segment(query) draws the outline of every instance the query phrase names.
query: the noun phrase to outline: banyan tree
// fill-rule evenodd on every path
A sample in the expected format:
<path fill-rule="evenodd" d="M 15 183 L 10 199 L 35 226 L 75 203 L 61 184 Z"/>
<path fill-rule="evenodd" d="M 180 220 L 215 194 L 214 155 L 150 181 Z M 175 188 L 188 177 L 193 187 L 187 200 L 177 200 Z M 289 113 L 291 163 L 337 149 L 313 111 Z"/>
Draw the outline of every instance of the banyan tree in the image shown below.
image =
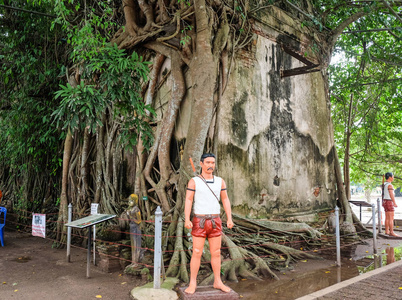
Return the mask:
<path fill-rule="evenodd" d="M 123 208 L 123 200 L 133 192 L 139 196 L 143 218 L 150 220 L 157 206 L 161 207 L 168 225 L 165 249 L 188 249 L 190 244 L 183 225 L 185 187 L 193 172 L 189 159 L 197 163 L 203 151 L 217 154 L 217 173 L 226 181 L 238 232 L 247 237 L 225 236 L 229 260 L 223 264 L 225 275 L 232 280 L 238 276 L 253 277 L 259 275 L 274 276 L 268 266 L 269 259 L 262 259 L 260 254 L 269 254 L 271 261 L 282 260 L 281 255 L 288 256 L 283 262 L 287 266 L 291 260 L 312 255 L 275 243 L 287 240 L 317 238 L 320 233 L 302 222 L 312 221 L 318 213 L 333 210 L 338 199 L 342 207 L 344 229 L 354 233 L 352 214 L 342 184 L 342 175 L 334 141 L 327 70 L 337 39 L 347 26 L 368 15 L 386 8 L 384 4 L 367 1 L 346 1 L 341 5 L 337 1 L 237 0 L 124 0 L 120 2 L 56 2 L 58 20 L 81 29 L 68 36 L 68 42 L 76 46 L 70 50 L 83 53 L 78 59 L 66 61 L 64 81 L 70 83 L 56 94 L 62 103 L 53 116 L 63 122 L 65 135 L 59 219 L 61 225 L 66 221 L 66 209 L 69 201 L 82 213 L 88 212 L 91 202 L 98 202 L 103 213 L 120 213 Z M 186 281 L 188 256 L 185 251 L 176 251 L 169 259 L 168 275 L 178 276 Z M 106 47 L 92 49 L 90 45 L 74 40 L 99 31 L 109 46 L 109 54 L 99 57 Z M 246 244 L 258 238 L 262 245 L 252 249 L 234 247 L 239 243 Z M 86 94 L 97 106 L 75 107 Z M 115 70 L 127 64 L 131 69 L 123 75 Z M 63 240 L 63 227 L 59 225 L 58 239 Z M 208 260 L 207 250 L 204 259 Z"/>

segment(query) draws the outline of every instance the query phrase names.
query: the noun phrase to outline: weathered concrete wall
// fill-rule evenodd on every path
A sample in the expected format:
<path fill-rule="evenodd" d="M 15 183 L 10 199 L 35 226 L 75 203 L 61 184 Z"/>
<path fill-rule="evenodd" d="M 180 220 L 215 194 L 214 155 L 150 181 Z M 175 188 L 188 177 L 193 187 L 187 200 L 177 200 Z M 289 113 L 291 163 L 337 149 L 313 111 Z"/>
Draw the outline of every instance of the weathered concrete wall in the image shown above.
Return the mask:
<path fill-rule="evenodd" d="M 281 71 L 304 66 L 300 61 L 285 52 L 281 46 L 285 46 L 312 62 L 317 63 L 311 46 L 312 42 L 305 33 L 307 29 L 292 23 L 292 18 L 278 8 L 271 7 L 269 13 L 257 15 L 254 25 L 255 38 L 248 49 L 240 52 L 234 60 L 227 88 L 220 102 L 218 119 L 219 127 L 217 142 L 218 146 L 218 172 L 226 181 L 234 212 L 255 217 L 281 219 L 290 215 L 300 219 L 304 216 L 312 217 L 317 211 L 333 208 L 335 203 L 335 184 L 333 158 L 334 140 L 330 109 L 325 96 L 325 86 L 323 76 L 320 72 L 281 78 Z M 178 167 L 177 155 L 181 144 L 184 143 L 191 114 L 191 85 L 180 109 L 180 116 L 175 127 L 175 140 L 172 145 L 174 163 Z M 170 81 L 168 77 L 165 85 L 159 91 L 154 105 L 157 109 L 159 119 L 170 97 Z M 170 61 L 166 61 L 164 68 L 170 69 Z"/>
<path fill-rule="evenodd" d="M 301 215 L 333 207 L 335 196 L 335 185 L 332 149 L 334 145 L 332 123 L 324 92 L 324 82 L 320 72 L 289 77 L 281 79 L 279 70 L 299 67 L 304 65 L 282 51 L 279 44 L 259 36 L 255 48 L 241 59 L 236 59 L 236 65 L 230 79 L 228 88 L 221 102 L 219 141 L 219 174 L 225 178 L 234 210 L 245 215 L 264 217 L 268 216 Z M 316 187 L 321 188 L 317 197 L 313 193 Z"/>

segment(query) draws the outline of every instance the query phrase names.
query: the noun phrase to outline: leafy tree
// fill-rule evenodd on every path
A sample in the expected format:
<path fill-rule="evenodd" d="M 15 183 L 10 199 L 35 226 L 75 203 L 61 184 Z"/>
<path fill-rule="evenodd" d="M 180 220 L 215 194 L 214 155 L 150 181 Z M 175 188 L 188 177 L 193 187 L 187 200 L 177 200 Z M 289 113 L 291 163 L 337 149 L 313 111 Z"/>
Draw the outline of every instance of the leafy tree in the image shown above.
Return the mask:
<path fill-rule="evenodd" d="M 389 170 L 398 170 L 401 132 L 400 97 L 402 79 L 400 69 L 402 63 L 400 53 L 402 33 L 400 17 L 388 13 L 398 11 L 398 6 L 394 5 L 395 9 L 386 7 L 379 9 L 378 12 L 351 24 L 346 32 L 340 36 L 335 51 L 343 55 L 342 61 L 330 66 L 331 82 L 331 97 L 333 105 L 333 113 L 335 124 L 335 135 L 340 155 L 344 162 L 344 177 L 347 193 L 350 200 L 350 179 L 356 182 L 371 181 L 381 183 L 380 175 Z"/>
<path fill-rule="evenodd" d="M 68 128 L 72 130 L 84 130 L 87 126 L 90 132 L 95 132 L 98 126 L 102 127 L 102 115 L 108 111 L 116 118 L 120 118 L 120 122 L 122 133 L 121 138 L 132 147 L 136 145 L 138 133 L 142 132 L 143 141 L 148 149 L 152 142 L 152 131 L 147 121 L 148 114 L 153 111 L 152 107 L 145 105 L 141 100 L 141 92 L 140 79 L 146 81 L 148 72 L 147 63 L 141 61 L 136 52 L 133 52 L 128 58 L 124 50 L 118 49 L 116 45 L 112 46 L 107 44 L 102 49 L 101 47 L 94 56 L 83 64 L 83 71 L 80 75 L 81 82 L 75 86 L 67 85 L 60 85 L 61 89 L 56 92 L 56 98 L 62 98 L 59 108 L 52 113 L 57 118 L 57 127 Z"/>
<path fill-rule="evenodd" d="M 20 4 L 16 2 L 6 2 L 0 1 L 0 64 L 1 68 L 0 81 L 0 152 L 2 189 L 15 201 L 15 205 L 26 210 L 40 210 L 44 203 L 43 199 L 50 201 L 58 199 L 54 192 L 59 185 L 58 174 L 58 168 L 61 164 L 59 132 L 52 124 L 51 114 L 57 106 L 52 95 L 59 83 L 60 65 L 64 63 L 63 52 L 66 46 L 60 41 L 62 34 L 58 28 L 50 30 L 52 20 L 47 13 L 52 10 L 52 5 L 48 4 L 36 6 L 31 3 L 26 3 L 23 11 L 2 7 L 5 3 L 8 7 Z"/>
<path fill-rule="evenodd" d="M 63 168 L 60 212 L 58 221 L 60 225 L 66 221 L 68 197 L 79 211 L 87 210 L 92 202 L 99 202 L 104 213 L 116 213 L 119 209 L 123 183 L 120 169 L 121 153 L 121 144 L 132 150 L 140 138 L 146 150 L 152 144 L 153 136 L 149 123 L 154 113 L 152 108 L 141 101 L 141 84 L 147 81 L 148 70 L 147 63 L 133 51 L 125 51 L 108 42 L 118 25 L 114 19 L 117 12 L 116 3 L 96 2 L 86 3 L 76 3 L 55 1 L 55 10 L 57 17 L 54 23 L 60 25 L 66 33 L 66 41 L 71 50 L 66 74 L 67 84 L 60 86 L 60 90 L 56 93 L 56 99 L 61 99 L 60 105 L 53 113 L 57 126 L 61 126 L 67 133 L 64 148 Z M 72 172 L 76 172 L 78 180 L 72 183 L 73 191 L 68 191 L 68 175 Z M 73 151 L 73 135 L 83 140 L 78 153 Z M 58 230 L 58 240 L 63 241 L 62 232 L 66 229 L 59 225 Z M 89 172 L 90 160 L 96 165 L 94 173 Z M 80 163 L 69 162 L 76 153 Z M 91 156 L 91 147 L 95 147 L 95 156 Z M 71 166 L 77 166 L 74 171 Z"/>

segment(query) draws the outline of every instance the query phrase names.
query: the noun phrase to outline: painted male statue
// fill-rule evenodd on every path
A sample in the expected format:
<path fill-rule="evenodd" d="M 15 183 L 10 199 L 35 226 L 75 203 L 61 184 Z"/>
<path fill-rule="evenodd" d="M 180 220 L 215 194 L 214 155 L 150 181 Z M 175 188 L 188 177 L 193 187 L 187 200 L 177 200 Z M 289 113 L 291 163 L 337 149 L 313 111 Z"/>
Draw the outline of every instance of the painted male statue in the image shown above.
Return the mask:
<path fill-rule="evenodd" d="M 221 246 L 222 224 L 220 217 L 220 205 L 219 200 L 221 200 L 227 216 L 227 227 L 231 229 L 234 225 L 232 219 L 230 202 L 227 193 L 226 185 L 223 179 L 212 174 L 215 168 L 215 154 L 207 153 L 202 155 L 200 162 L 201 170 L 201 175 L 194 177 L 189 181 L 186 194 L 185 207 L 185 228 L 192 229 L 193 247 L 193 251 L 190 266 L 190 281 L 189 286 L 184 292 L 192 294 L 196 291 L 197 284 L 196 280 L 199 269 L 205 241 L 208 237 L 211 255 L 211 261 L 214 277 L 214 288 L 219 289 L 225 292 L 230 292 L 230 288 L 224 285 L 220 277 L 221 265 L 221 261 L 220 250 Z M 194 201 L 194 217 L 192 221 L 189 219 Z"/>

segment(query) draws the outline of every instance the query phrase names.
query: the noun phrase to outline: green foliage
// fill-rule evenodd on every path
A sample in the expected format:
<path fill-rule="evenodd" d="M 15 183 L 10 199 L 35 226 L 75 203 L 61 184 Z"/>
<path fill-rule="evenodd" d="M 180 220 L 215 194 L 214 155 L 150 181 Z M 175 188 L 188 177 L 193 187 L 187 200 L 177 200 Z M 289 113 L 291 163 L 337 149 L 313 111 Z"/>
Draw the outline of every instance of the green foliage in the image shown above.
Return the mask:
<path fill-rule="evenodd" d="M 74 63 L 90 60 L 97 55 L 98 49 L 105 46 L 119 28 L 114 19 L 114 15 L 117 8 L 115 3 L 111 1 L 109 2 L 102 1 L 94 2 L 82 2 L 71 0 L 68 1 L 54 0 L 54 9 L 57 17 L 52 24 L 52 28 L 58 25 L 63 29 L 66 34 L 65 40 L 71 47 L 70 57 Z"/>
<path fill-rule="evenodd" d="M 72 131 L 79 129 L 82 130 L 88 126 L 90 131 L 95 131 L 98 126 L 102 126 L 102 115 L 108 112 L 121 123 L 121 135 L 122 141 L 132 146 L 136 144 L 139 133 L 143 133 L 142 138 L 148 148 L 152 142 L 152 130 L 147 121 L 147 113 L 154 113 L 150 106 L 145 106 L 141 98 L 141 91 L 140 80 L 146 81 L 149 70 L 146 63 L 134 52 L 130 55 L 112 45 L 107 44 L 93 53 L 91 60 L 85 61 L 82 66 L 81 82 L 75 87 L 69 85 L 60 85 L 61 89 L 56 92 L 56 97 L 61 99 L 59 108 L 55 110 L 53 114 L 57 122 L 57 128 L 61 124 L 63 129 L 70 127 Z"/>
<path fill-rule="evenodd" d="M 31 170 L 37 172 L 45 170 L 57 170 L 57 160 L 59 141 L 59 135 L 51 123 L 50 115 L 56 106 L 51 91 L 58 86 L 58 71 L 60 59 L 57 52 L 65 47 L 58 41 L 61 33 L 58 27 L 52 33 L 49 28 L 51 23 L 48 17 L 17 11 L 7 10 L 0 7 L 0 18 L 4 25 L 0 27 L 0 43 L 1 47 L 0 60 L 0 104 L 1 108 L 0 115 L 0 160 L 18 176 L 22 171 Z M 31 3 L 26 3 L 25 9 L 47 13 L 52 12 L 52 6 L 45 4 L 37 7 Z"/>
<path fill-rule="evenodd" d="M 67 85 L 60 85 L 60 90 L 55 93 L 56 99 L 60 99 L 60 106 L 52 113 L 57 126 L 65 130 L 68 126 L 72 131 L 81 130 L 87 126 L 92 133 L 99 126 L 103 126 L 102 121 L 103 115 L 109 114 L 121 124 L 120 131 L 121 142 L 131 147 L 136 144 L 140 133 L 146 148 L 150 147 L 153 137 L 152 131 L 147 121 L 154 113 L 151 107 L 146 107 L 141 98 L 141 81 L 146 81 L 149 70 L 146 63 L 134 52 L 130 55 L 116 46 L 108 43 L 119 27 L 114 18 L 117 7 L 115 2 L 89 2 L 82 3 L 71 0 L 67 2 L 56 0 L 55 5 L 55 11 L 58 17 L 53 24 L 59 24 L 66 32 L 66 41 L 71 48 L 70 58 L 76 69 L 79 69 L 80 79 L 76 86 Z M 78 22 L 74 19 L 78 13 L 82 16 Z"/>
<path fill-rule="evenodd" d="M 188 44 L 186 43 L 190 42 L 191 38 L 187 33 L 187 31 L 191 31 L 193 28 L 193 26 L 189 25 L 188 25 L 184 27 L 185 28 L 181 30 L 182 36 L 181 41 L 180 39 L 180 44 L 183 45 Z"/>
<path fill-rule="evenodd" d="M 390 170 L 397 174 L 400 167 L 400 160 L 402 132 L 401 96 L 402 88 L 402 73 L 400 69 L 402 62 L 402 35 L 397 31 L 369 31 L 381 28 L 401 27 L 402 23 L 387 10 L 380 9 L 371 11 L 367 17 L 362 18 L 350 25 L 348 29 L 351 33 L 343 34 L 338 40 L 335 57 L 340 60 L 330 66 L 331 99 L 336 141 L 340 158 L 343 159 L 345 155 L 347 132 L 349 128 L 351 141 L 350 150 L 350 162 L 351 180 L 358 182 L 382 182 L 378 175 Z M 349 124 L 349 109 L 350 113 L 350 127 Z"/>

